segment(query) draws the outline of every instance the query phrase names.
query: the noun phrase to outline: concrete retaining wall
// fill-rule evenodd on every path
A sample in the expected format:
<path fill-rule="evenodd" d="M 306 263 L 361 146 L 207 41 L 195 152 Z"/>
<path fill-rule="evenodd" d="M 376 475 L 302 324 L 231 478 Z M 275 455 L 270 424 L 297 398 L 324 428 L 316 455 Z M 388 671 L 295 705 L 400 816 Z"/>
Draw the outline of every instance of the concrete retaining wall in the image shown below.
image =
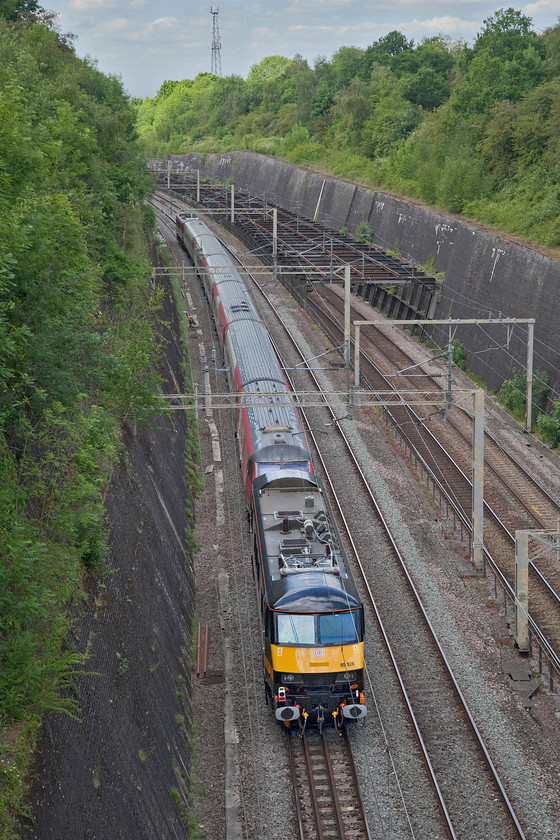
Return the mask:
<path fill-rule="evenodd" d="M 317 220 L 337 229 L 347 227 L 353 233 L 359 223 L 369 221 L 379 247 L 396 250 L 423 266 L 432 261 L 434 272 L 446 272 L 435 318 L 485 318 L 502 314 L 506 317 L 535 318 L 535 370 L 546 371 L 554 391 L 560 392 L 560 368 L 558 352 L 560 328 L 560 262 L 532 249 L 450 216 L 381 191 L 369 189 L 275 159 L 248 152 L 236 152 L 224 155 L 190 155 L 172 158 L 173 166 L 182 166 L 191 171 L 201 170 L 201 177 L 234 182 L 237 189 L 244 189 L 261 198 L 312 219 L 318 210 Z M 504 325 L 460 328 L 455 335 L 466 346 L 468 366 L 492 388 L 499 388 L 504 378 L 510 377 L 514 369 L 526 367 L 526 327 L 518 325 L 509 333 Z M 447 342 L 447 329 L 434 335 L 439 344 Z"/>

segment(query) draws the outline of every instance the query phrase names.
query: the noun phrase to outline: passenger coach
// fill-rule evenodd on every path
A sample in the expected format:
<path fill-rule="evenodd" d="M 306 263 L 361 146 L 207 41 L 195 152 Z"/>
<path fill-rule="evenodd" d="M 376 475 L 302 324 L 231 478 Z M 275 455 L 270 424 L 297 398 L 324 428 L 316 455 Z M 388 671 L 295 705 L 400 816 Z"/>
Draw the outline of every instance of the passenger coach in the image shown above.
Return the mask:
<path fill-rule="evenodd" d="M 229 255 L 206 225 L 195 214 L 181 213 L 176 218 L 177 236 L 189 253 L 201 278 L 211 307 L 228 368 L 228 377 L 232 390 L 245 395 L 246 408 L 238 412 L 237 429 L 240 447 L 241 466 L 247 500 L 253 479 L 272 467 L 277 469 L 289 464 L 312 471 L 311 459 L 300 418 L 293 404 L 283 372 L 280 368 L 267 331 L 256 310 L 240 274 L 234 265 Z M 266 406 L 253 404 L 263 401 L 262 394 L 269 394 Z"/>

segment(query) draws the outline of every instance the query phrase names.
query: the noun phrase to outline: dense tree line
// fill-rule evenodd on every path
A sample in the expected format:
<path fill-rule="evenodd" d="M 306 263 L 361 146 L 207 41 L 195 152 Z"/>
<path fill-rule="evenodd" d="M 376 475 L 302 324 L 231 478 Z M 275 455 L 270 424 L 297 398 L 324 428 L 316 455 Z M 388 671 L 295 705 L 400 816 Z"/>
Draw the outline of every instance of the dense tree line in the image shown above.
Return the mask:
<path fill-rule="evenodd" d="M 91 62 L 77 59 L 70 38 L 57 33 L 54 19 L 31 1 L 1 0 L 0 15 L 0 836 L 14 837 L 12 818 L 22 806 L 22 779 L 38 723 L 48 709 L 77 710 L 71 675 L 81 660 L 68 645 L 69 616 L 89 574 L 102 572 L 106 546 L 103 497 L 119 447 L 119 429 L 124 420 L 142 418 L 157 385 L 151 370 L 158 351 L 153 313 L 158 303 L 148 294 L 150 265 L 146 257 L 146 233 L 152 233 L 153 219 L 142 201 L 151 187 L 137 143 L 134 111 L 118 80 L 103 75 Z"/>
<path fill-rule="evenodd" d="M 165 82 L 155 98 L 137 102 L 139 129 L 148 154 L 161 157 L 169 153 L 247 149 L 276 155 L 422 200 L 451 212 L 462 213 L 555 248 L 560 243 L 560 25 L 536 35 L 529 17 L 508 7 L 487 18 L 472 47 L 436 36 L 416 44 L 395 30 L 364 49 L 343 46 L 330 60 L 319 56 L 312 67 L 298 55 L 291 60 L 273 55 L 252 68 L 246 79 L 199 74 L 194 81 Z"/>

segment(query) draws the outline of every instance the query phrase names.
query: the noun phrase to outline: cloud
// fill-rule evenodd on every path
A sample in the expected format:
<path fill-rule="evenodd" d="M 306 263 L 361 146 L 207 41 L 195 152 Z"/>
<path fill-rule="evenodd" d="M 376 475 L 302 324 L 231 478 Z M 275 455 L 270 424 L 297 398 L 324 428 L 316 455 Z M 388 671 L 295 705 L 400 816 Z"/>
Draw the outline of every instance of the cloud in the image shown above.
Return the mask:
<path fill-rule="evenodd" d="M 523 13 L 533 19 L 534 27 L 536 28 L 540 19 L 545 18 L 549 19 L 553 16 L 560 17 L 560 0 L 536 0 L 536 2 L 530 3 L 524 6 L 522 10 Z M 548 23 L 549 27 L 552 24 Z"/>
<path fill-rule="evenodd" d="M 522 10 L 524 14 L 531 16 L 537 14 L 556 14 L 560 15 L 560 0 L 537 0 L 536 2 L 525 5 Z"/>
<path fill-rule="evenodd" d="M 91 35 L 96 39 L 109 39 L 113 36 L 118 36 L 121 42 L 129 42 L 144 43 L 147 47 L 157 51 L 164 35 L 166 43 L 176 39 L 168 37 L 170 32 L 174 35 L 179 35 L 179 27 L 177 18 L 171 17 L 158 18 L 143 25 L 138 21 L 128 18 L 120 17 L 105 20 L 95 24 L 91 30 Z M 184 40 L 184 33 L 179 36 Z M 109 55 L 104 49 L 104 56 Z"/>
<path fill-rule="evenodd" d="M 107 21 L 101 28 L 102 31 L 107 34 L 127 32 L 130 29 L 131 25 L 130 21 L 125 18 L 116 18 Z"/>
<path fill-rule="evenodd" d="M 162 17 L 148 23 L 143 31 L 147 34 L 151 34 L 159 32 L 165 29 L 173 28 L 179 25 L 178 19 L 174 17 Z"/>
<path fill-rule="evenodd" d="M 66 4 L 68 9 L 82 12 L 88 12 L 90 13 L 96 9 L 109 8 L 118 4 L 118 0 L 69 0 Z"/>
<path fill-rule="evenodd" d="M 435 17 L 429 20 L 412 20 L 409 25 L 424 31 L 431 36 L 435 34 L 443 34 L 452 37 L 464 37 L 467 32 L 472 37 L 480 30 L 480 23 L 476 21 L 469 21 L 458 17 L 447 16 Z"/>

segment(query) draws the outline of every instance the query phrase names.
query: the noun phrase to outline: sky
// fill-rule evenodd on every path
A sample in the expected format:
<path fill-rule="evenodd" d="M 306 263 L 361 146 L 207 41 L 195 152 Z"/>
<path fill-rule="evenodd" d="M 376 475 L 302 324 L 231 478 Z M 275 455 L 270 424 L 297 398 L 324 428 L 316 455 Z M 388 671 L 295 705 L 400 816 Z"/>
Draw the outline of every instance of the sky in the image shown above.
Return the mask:
<path fill-rule="evenodd" d="M 222 76 L 237 75 L 246 78 L 252 66 L 268 56 L 279 55 L 291 58 L 300 53 L 312 66 L 319 55 L 329 59 L 342 46 L 366 47 L 395 29 L 418 44 L 423 38 L 440 35 L 472 44 L 484 21 L 499 9 L 511 6 L 531 18 L 536 32 L 557 24 L 560 17 L 560 0 L 538 0 L 520 6 L 511 0 L 488 2 L 484 0 L 340 0 L 271 0 L 264 2 L 245 0 L 215 0 L 221 45 Z M 80 57 L 91 56 L 103 73 L 118 76 L 131 97 L 153 97 L 165 80 L 194 79 L 198 73 L 211 71 L 212 2 L 185 0 L 51 0 L 40 4 L 58 14 L 58 26 L 61 32 L 74 34 L 76 51 Z"/>

